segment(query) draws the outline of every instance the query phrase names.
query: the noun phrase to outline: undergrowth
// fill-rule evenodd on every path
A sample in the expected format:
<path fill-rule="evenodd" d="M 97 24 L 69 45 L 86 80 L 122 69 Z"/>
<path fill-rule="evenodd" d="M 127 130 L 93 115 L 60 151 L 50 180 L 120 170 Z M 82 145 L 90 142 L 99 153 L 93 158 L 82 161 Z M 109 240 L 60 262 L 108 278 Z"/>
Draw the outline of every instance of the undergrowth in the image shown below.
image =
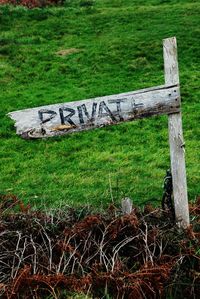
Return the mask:
<path fill-rule="evenodd" d="M 24 6 L 30 9 L 37 8 L 42 8 L 44 7 L 56 5 L 56 6 L 61 5 L 63 4 L 63 0 L 0 0 L 0 4 L 3 5 L 9 4 L 15 6 Z"/>
<path fill-rule="evenodd" d="M 123 215 L 120 208 L 110 205 L 107 210 L 100 214 L 94 213 L 88 208 L 84 208 L 77 210 L 67 207 L 59 210 L 46 212 L 32 210 L 30 206 L 26 206 L 13 195 L 1 196 L 0 208 L 0 296 L 5 299 L 26 298 L 91 298 L 135 298 L 139 299 L 146 298 L 198 298 L 200 291 L 200 274 L 199 270 L 200 262 L 200 198 L 190 208 L 192 223 L 190 227 L 185 231 L 178 228 L 174 223 L 169 212 L 147 206 L 143 210 L 133 209 L 131 213 Z"/>

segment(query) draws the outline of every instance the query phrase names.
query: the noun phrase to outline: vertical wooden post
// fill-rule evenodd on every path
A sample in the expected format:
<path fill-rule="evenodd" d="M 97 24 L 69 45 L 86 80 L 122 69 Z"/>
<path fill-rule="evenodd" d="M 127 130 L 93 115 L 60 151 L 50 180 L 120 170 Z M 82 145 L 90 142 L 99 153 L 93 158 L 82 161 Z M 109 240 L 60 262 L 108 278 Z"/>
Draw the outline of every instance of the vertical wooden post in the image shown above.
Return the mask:
<path fill-rule="evenodd" d="M 171 167 L 173 183 L 174 204 L 175 210 L 176 220 L 179 226 L 184 228 L 188 227 L 189 223 L 189 210 L 188 206 L 187 183 L 186 179 L 185 158 L 184 145 L 182 127 L 182 118 L 181 113 L 170 114 L 168 121 L 169 139 L 170 147 Z M 164 69 L 165 69 L 165 84 L 172 85 L 179 85 L 179 76 L 177 56 L 177 52 L 176 37 L 171 38 L 165 39 L 163 41 Z"/>

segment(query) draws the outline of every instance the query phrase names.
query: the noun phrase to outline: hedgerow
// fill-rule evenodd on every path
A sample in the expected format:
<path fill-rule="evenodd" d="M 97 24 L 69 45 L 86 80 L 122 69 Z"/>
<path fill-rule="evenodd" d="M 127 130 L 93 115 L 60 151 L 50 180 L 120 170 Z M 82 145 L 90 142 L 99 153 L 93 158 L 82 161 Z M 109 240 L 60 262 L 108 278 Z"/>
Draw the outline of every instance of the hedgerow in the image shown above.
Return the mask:
<path fill-rule="evenodd" d="M 169 212 L 147 206 L 143 210 L 133 209 L 131 214 L 123 215 L 120 208 L 111 205 L 106 212 L 92 214 L 89 208 L 72 209 L 68 207 L 49 212 L 37 211 L 25 205 L 13 195 L 1 196 L 0 213 L 0 296 L 7 299 L 22 298 L 43 298 L 51 294 L 51 298 L 66 298 L 66 294 L 74 293 L 91 295 L 95 298 L 109 298 L 152 298 L 195 298 L 200 292 L 200 277 L 199 273 L 200 259 L 200 198 L 196 204 L 190 206 L 192 225 L 186 230 L 181 230 L 175 224 Z"/>
<path fill-rule="evenodd" d="M 8 4 L 12 5 L 17 6 L 19 5 L 24 6 L 30 9 L 38 7 L 40 8 L 53 5 L 61 5 L 63 4 L 63 0 L 0 0 L 0 5 L 3 4 Z"/>

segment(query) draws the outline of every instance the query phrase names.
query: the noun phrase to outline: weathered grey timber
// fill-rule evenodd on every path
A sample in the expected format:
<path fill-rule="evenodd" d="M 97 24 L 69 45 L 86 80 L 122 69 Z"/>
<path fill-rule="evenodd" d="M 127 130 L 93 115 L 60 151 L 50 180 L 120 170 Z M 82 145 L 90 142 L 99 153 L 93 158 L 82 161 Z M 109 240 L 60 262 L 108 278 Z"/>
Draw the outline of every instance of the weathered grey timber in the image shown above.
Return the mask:
<path fill-rule="evenodd" d="M 188 203 L 187 186 L 186 177 L 185 158 L 184 143 L 183 138 L 182 123 L 182 119 L 181 112 L 169 115 L 168 125 L 169 129 L 170 156 L 171 158 L 171 166 L 173 185 L 174 202 L 175 208 L 175 213 L 177 222 L 180 226 L 186 228 L 189 224 L 189 212 Z M 165 81 L 166 85 L 173 84 L 179 84 L 179 77 L 177 57 L 177 52 L 176 37 L 163 40 L 163 52 L 164 56 L 165 76 Z"/>
<path fill-rule="evenodd" d="M 127 197 L 123 199 L 122 200 L 121 204 L 122 208 L 122 212 L 125 216 L 125 214 L 129 214 L 131 213 L 133 208 L 132 205 L 132 200 L 129 198 Z"/>
<path fill-rule="evenodd" d="M 68 134 L 74 132 L 86 130 L 127 121 L 130 121 L 148 116 L 174 113 L 180 111 L 180 104 L 179 97 L 180 93 L 177 84 L 170 84 L 136 91 L 91 99 L 85 100 L 52 105 L 12 112 L 8 114 L 16 123 L 17 133 L 18 134 L 25 138 L 42 138 L 59 135 Z"/>

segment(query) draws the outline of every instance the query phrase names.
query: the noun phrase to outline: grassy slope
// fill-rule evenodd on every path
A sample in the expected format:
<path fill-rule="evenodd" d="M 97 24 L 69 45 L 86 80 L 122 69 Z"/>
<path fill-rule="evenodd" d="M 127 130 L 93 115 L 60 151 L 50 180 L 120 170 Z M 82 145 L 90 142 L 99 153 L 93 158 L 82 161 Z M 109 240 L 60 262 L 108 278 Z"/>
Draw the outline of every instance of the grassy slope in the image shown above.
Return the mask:
<path fill-rule="evenodd" d="M 167 122 L 167 117 L 148 119 L 55 139 L 32 141 L 25 141 L 15 135 L 12 121 L 6 117 L 6 112 L 48 104 L 75 100 L 134 90 L 164 83 L 163 73 L 162 38 L 177 36 L 178 42 L 180 75 L 183 106 L 183 122 L 186 145 L 189 198 L 193 199 L 200 191 L 199 176 L 199 165 L 200 131 L 199 127 L 200 115 L 198 63 L 200 49 L 199 40 L 199 19 L 200 5 L 195 1 L 170 1 L 96 0 L 93 6 L 79 5 L 79 1 L 67 1 L 64 8 L 35 9 L 30 11 L 23 8 L 0 7 L 1 44 L 0 55 L 1 88 L 0 133 L 1 142 L 0 155 L 0 185 L 2 191 L 15 193 L 25 200 L 57 204 L 61 201 L 72 203 L 94 203 L 98 205 L 110 201 L 110 181 L 115 200 L 119 200 L 122 196 L 131 196 L 138 205 L 146 200 L 159 201 L 162 193 L 162 180 L 166 170 L 169 166 L 169 156 Z M 81 52 L 61 57 L 55 54 L 58 50 L 78 47 Z"/>

